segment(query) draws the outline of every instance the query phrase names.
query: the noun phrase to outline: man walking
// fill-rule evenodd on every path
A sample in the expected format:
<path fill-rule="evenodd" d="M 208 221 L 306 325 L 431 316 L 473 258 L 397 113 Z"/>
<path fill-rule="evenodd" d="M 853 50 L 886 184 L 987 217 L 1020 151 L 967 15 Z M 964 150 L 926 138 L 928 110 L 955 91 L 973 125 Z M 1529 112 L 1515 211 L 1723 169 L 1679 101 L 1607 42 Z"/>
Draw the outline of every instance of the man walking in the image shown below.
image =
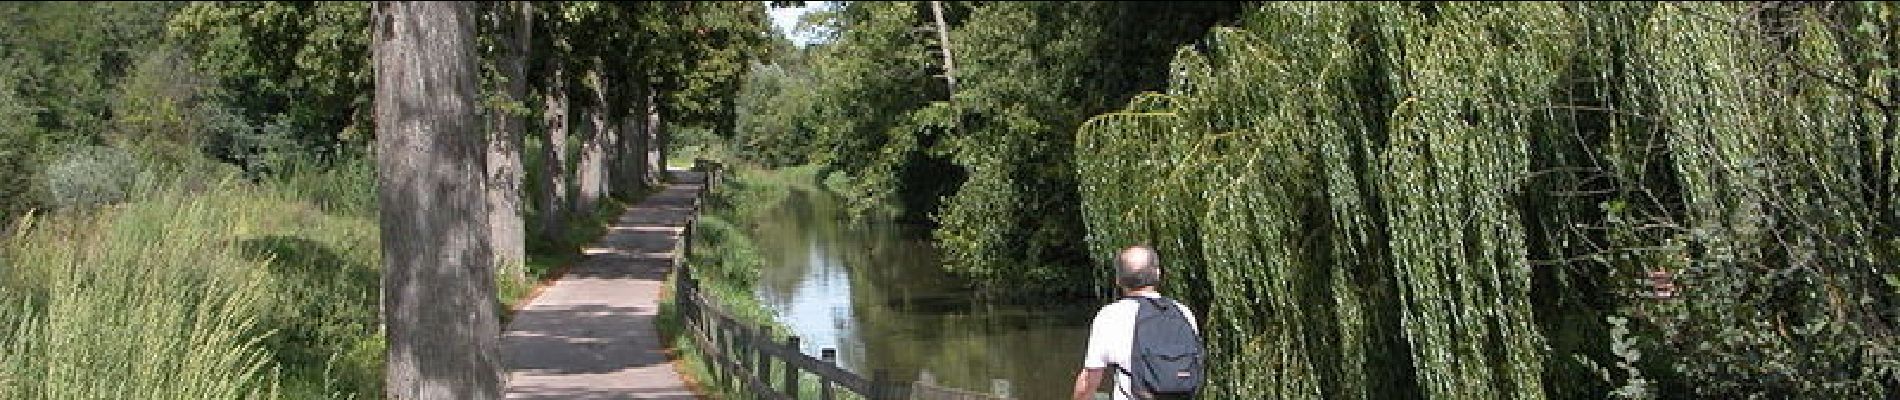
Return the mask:
<path fill-rule="evenodd" d="M 1157 253 L 1147 246 L 1131 246 L 1120 251 L 1116 258 L 1116 283 L 1124 295 L 1120 300 L 1102 307 L 1094 318 L 1083 365 L 1074 383 L 1073 396 L 1074 400 L 1091 400 L 1100 383 L 1106 369 L 1113 368 L 1116 375 L 1113 398 L 1117 400 L 1151 399 L 1192 394 L 1201 382 L 1201 353 L 1197 321 L 1185 306 L 1161 296 L 1156 290 L 1161 275 Z"/>

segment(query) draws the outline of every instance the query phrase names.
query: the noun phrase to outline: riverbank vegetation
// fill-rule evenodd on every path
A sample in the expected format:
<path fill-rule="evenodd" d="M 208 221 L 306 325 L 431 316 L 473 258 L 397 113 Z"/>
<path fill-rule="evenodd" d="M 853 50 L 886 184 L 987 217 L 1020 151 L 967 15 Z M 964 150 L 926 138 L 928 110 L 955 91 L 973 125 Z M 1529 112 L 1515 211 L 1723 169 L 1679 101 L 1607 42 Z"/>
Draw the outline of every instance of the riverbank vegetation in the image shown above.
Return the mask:
<path fill-rule="evenodd" d="M 384 396 L 384 342 L 378 304 L 383 259 L 379 231 L 368 2 L 14 2 L 0 9 L 0 131 L 0 398 L 368 398 Z M 496 299 L 469 303 L 513 308 L 539 281 L 580 258 L 579 246 L 594 239 L 627 203 L 651 193 L 671 155 L 668 128 L 729 132 L 731 92 L 764 35 L 764 3 L 649 2 L 640 4 L 487 2 L 478 7 L 483 130 L 488 147 L 490 209 L 486 232 L 494 252 Z"/>
<path fill-rule="evenodd" d="M 739 108 L 765 111 L 739 117 L 741 155 L 770 164 L 820 163 L 834 186 L 861 203 L 857 210 L 929 221 L 952 269 L 988 291 L 1070 298 L 1106 292 L 1108 255 L 1120 245 L 1154 243 L 1171 266 L 1167 289 L 1207 313 L 1214 395 L 1235 398 L 1676 398 L 1702 397 L 1881 398 L 1900 392 L 1900 276 L 1896 272 L 1896 110 L 1900 110 L 1900 10 L 1887 3 L 1429 3 L 1271 4 L 1150 7 L 1139 3 L 943 3 L 846 3 L 813 17 L 831 39 L 755 71 Z M 948 41 L 929 33 L 939 15 L 948 21 Z"/>
<path fill-rule="evenodd" d="M 1076 195 L 1072 132 L 1090 115 L 1111 111 L 1137 91 L 1157 89 L 1164 81 L 1166 60 L 1177 46 L 1193 42 L 1211 25 L 1236 18 L 1243 6 L 1228 2 L 941 2 L 939 11 L 929 2 L 847 2 L 820 9 L 807 19 L 831 36 L 826 42 L 783 54 L 773 65 L 758 67 L 738 101 L 740 130 L 736 141 L 743 155 L 769 165 L 825 164 L 827 185 L 849 198 L 856 214 L 893 216 L 901 220 L 931 224 L 950 268 L 977 281 L 991 295 L 1023 294 L 1025 298 L 1096 293 L 1095 283 L 1071 278 L 1085 275 L 1089 262 Z M 950 57 L 944 55 L 935 16 L 948 20 Z M 954 91 L 942 76 L 947 73 L 959 79 Z"/>
<path fill-rule="evenodd" d="M 739 322 L 757 327 L 779 339 L 792 332 L 756 295 L 756 288 L 765 260 L 755 242 L 753 230 L 766 211 L 782 206 L 793 190 L 817 190 L 817 166 L 799 166 L 775 169 L 763 169 L 754 165 L 723 163 L 722 181 L 710 189 L 704 198 L 693 233 L 691 255 L 686 261 L 699 281 L 701 293 Z M 670 275 L 666 282 L 668 288 L 660 306 L 659 330 L 681 364 L 679 368 L 706 392 L 738 397 L 748 395 L 744 388 L 725 385 L 713 378 L 708 361 L 685 329 L 677 311 L 678 298 L 672 286 L 677 278 Z"/>

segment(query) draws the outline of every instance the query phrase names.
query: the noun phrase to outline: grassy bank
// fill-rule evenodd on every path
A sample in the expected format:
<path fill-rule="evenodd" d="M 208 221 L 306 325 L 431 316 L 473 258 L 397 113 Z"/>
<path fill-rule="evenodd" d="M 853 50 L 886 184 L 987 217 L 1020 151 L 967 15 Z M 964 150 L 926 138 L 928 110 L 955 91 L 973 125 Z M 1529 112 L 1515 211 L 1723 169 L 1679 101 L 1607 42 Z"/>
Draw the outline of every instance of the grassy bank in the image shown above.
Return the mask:
<path fill-rule="evenodd" d="M 0 398 L 116 398 L 132 394 L 151 399 L 372 397 L 380 393 L 382 341 L 377 330 L 378 242 L 373 190 L 350 190 L 374 186 L 369 164 L 358 163 L 261 182 L 244 181 L 233 171 L 203 166 L 145 170 L 129 193 L 133 201 L 86 210 L 69 210 L 24 217 L 0 245 Z"/>

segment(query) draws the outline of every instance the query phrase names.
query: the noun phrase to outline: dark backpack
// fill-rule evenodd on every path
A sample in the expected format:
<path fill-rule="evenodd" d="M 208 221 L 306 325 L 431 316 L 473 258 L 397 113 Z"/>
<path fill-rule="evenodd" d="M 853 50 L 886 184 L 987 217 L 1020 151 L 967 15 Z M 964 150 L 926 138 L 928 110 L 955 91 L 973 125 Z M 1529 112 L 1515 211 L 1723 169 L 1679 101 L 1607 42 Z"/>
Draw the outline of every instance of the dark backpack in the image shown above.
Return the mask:
<path fill-rule="evenodd" d="M 1136 299 L 1140 307 L 1137 314 L 1130 365 L 1123 371 L 1132 377 L 1132 386 L 1135 392 L 1131 397 L 1138 399 L 1179 399 L 1192 398 L 1202 385 L 1204 377 L 1203 365 L 1204 357 L 1200 338 L 1188 320 L 1184 309 L 1171 299 L 1131 296 L 1124 299 Z"/>

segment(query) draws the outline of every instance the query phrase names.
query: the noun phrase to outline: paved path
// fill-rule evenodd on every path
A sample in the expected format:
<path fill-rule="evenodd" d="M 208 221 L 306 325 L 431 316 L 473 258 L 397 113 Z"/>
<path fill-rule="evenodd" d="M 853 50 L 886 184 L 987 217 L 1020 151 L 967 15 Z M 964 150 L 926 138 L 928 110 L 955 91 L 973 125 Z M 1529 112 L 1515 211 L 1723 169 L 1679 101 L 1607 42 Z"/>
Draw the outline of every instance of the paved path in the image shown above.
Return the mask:
<path fill-rule="evenodd" d="M 661 285 L 672 263 L 674 246 L 691 211 L 691 201 L 701 187 L 702 173 L 671 171 L 675 183 L 629 208 L 597 242 L 582 250 L 588 256 L 516 313 L 500 339 L 509 377 L 506 399 L 696 399 L 664 354 L 654 324 Z"/>

